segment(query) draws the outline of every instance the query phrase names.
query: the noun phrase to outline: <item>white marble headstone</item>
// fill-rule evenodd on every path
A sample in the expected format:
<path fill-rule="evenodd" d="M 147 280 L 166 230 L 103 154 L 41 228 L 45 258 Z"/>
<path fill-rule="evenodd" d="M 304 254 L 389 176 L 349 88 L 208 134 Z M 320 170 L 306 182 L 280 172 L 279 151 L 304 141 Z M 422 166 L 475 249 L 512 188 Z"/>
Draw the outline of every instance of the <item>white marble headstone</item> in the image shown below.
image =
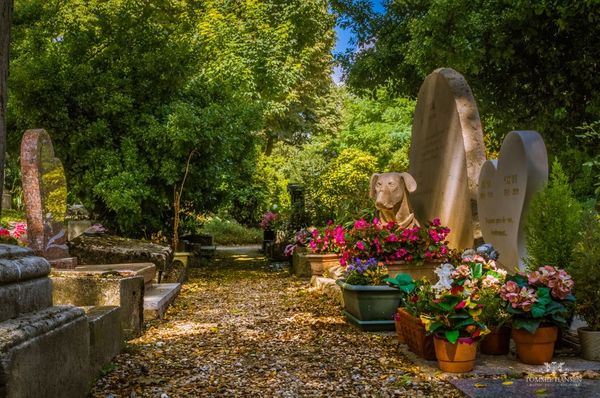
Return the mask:
<path fill-rule="evenodd" d="M 462 250 L 473 246 L 475 237 L 474 214 L 479 172 L 485 160 L 485 148 L 478 110 L 470 88 L 462 75 L 452 69 L 442 67 L 427 76 L 419 91 L 412 131 L 412 140 L 410 152 L 410 173 L 417 181 L 417 190 L 409 195 L 416 217 L 422 223 L 438 217 L 451 231 L 448 237 L 450 247 Z"/>
<path fill-rule="evenodd" d="M 509 271 L 513 271 L 517 267 L 524 271 L 523 259 L 526 255 L 526 247 L 524 226 L 529 203 L 533 195 L 543 188 L 548 179 L 548 162 L 546 148 L 542 138 L 536 131 L 513 131 L 506 136 L 501 147 L 498 160 L 489 160 L 484 163 L 480 173 L 479 182 L 478 210 L 481 228 L 484 240 L 494 246 L 500 254 L 499 262 Z"/>

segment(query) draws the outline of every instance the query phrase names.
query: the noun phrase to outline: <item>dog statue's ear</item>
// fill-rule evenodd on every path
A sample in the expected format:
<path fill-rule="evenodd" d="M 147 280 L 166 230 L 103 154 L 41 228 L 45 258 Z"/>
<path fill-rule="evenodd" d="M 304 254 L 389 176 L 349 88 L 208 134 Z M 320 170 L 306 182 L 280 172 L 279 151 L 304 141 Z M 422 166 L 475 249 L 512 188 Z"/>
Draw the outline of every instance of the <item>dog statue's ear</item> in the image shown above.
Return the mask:
<path fill-rule="evenodd" d="M 370 179 L 370 195 L 369 193 L 370 198 L 376 198 L 376 185 L 380 176 L 380 174 L 376 173 L 372 175 Z"/>
<path fill-rule="evenodd" d="M 408 191 L 409 192 L 413 192 L 417 189 L 417 184 L 415 180 L 409 173 L 404 172 L 399 174 L 404 181 L 405 186 Z"/>

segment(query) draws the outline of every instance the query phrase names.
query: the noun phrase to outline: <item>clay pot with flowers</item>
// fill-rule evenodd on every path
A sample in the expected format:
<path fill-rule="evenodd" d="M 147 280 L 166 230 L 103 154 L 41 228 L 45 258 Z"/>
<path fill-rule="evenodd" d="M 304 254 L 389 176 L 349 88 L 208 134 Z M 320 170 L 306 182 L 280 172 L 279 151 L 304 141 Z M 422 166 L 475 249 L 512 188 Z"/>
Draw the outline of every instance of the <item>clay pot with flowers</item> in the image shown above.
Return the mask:
<path fill-rule="evenodd" d="M 464 254 L 461 263 L 455 268 L 450 264 L 445 264 L 438 269 L 439 281 L 433 287 L 436 293 L 435 299 L 431 301 L 430 314 L 420 316 L 428 333 L 434 335 L 435 350 L 439 368 L 443 371 L 457 373 L 467 372 L 473 369 L 476 360 L 477 346 L 483 336 L 489 333 L 487 326 L 481 321 L 480 317 L 483 311 L 483 306 L 479 301 L 479 292 L 484 275 L 493 270 L 483 257 L 475 255 L 469 256 Z"/>
<path fill-rule="evenodd" d="M 422 227 L 402 228 L 394 222 L 383 223 L 375 217 L 371 222 L 361 219 L 355 221 L 353 226 L 346 235 L 346 247 L 342 255 L 341 264 L 344 265 L 350 258 L 375 258 L 379 261 L 385 263 L 392 278 L 399 273 L 409 274 L 413 279 L 418 280 L 425 278 L 430 281 L 435 281 L 434 269 L 450 254 L 445 238 L 449 232 L 448 228 L 441 226 L 440 220 L 436 219 Z"/>
<path fill-rule="evenodd" d="M 308 252 L 305 256 L 310 265 L 312 275 L 320 276 L 332 268 L 340 265 L 341 253 L 345 247 L 345 231 L 342 225 L 334 225 L 333 221 L 329 221 L 327 226 L 322 229 L 315 228 L 311 229 L 307 244 Z"/>
<path fill-rule="evenodd" d="M 566 271 L 550 265 L 546 265 L 528 273 L 520 273 L 507 277 L 506 282 L 501 288 L 500 296 L 506 303 L 506 309 L 512 318 L 512 337 L 516 345 L 518 360 L 523 363 L 539 365 L 551 361 L 558 334 L 558 326 L 566 326 L 566 317 L 568 313 L 567 305 L 576 299 L 571 293 L 574 283 L 571 277 Z"/>
<path fill-rule="evenodd" d="M 505 355 L 509 353 L 510 341 L 510 328 L 506 326 L 510 318 L 503 301 L 499 295 L 500 290 L 505 281 L 507 272 L 497 266 L 498 252 L 489 244 L 480 245 L 476 250 L 469 249 L 462 253 L 459 265 L 450 274 L 453 283 L 466 288 L 471 296 L 481 305 L 481 312 L 478 317 L 478 321 L 486 325 L 490 332 L 483 337 L 479 345 L 482 354 L 491 355 Z"/>

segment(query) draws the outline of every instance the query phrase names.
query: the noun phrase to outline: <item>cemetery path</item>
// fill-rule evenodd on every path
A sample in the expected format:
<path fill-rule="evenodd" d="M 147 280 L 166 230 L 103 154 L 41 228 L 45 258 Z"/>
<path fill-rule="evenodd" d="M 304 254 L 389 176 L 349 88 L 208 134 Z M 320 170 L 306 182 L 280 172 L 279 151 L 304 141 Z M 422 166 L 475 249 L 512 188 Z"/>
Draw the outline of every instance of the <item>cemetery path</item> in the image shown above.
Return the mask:
<path fill-rule="evenodd" d="M 426 374 L 399 353 L 395 336 L 390 334 L 361 332 L 345 322 L 338 304 L 332 299 L 309 290 L 307 281 L 288 276 L 287 272 L 269 267 L 265 259 L 249 251 L 237 253 L 231 250 L 219 253 L 213 264 L 205 268 L 191 269 L 189 280 L 164 320 L 151 322 L 143 336 L 130 342 L 124 352 L 116 358 L 107 373 L 97 381 L 91 393 L 92 397 L 201 397 L 208 396 L 271 397 L 331 396 L 346 397 L 370 396 L 385 397 L 459 397 L 464 396 L 450 384 L 433 374 Z"/>

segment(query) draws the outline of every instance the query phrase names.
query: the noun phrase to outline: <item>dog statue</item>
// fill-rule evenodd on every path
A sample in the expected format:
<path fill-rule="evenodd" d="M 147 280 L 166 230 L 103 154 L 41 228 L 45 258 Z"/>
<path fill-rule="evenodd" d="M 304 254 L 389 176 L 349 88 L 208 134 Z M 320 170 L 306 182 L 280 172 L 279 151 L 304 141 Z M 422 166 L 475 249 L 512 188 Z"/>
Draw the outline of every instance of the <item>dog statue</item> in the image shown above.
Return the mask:
<path fill-rule="evenodd" d="M 408 193 L 416 191 L 417 186 L 416 182 L 412 176 L 407 173 L 389 172 L 380 174 L 372 174 L 370 181 L 370 197 L 375 199 L 376 208 L 379 210 L 381 222 L 387 223 L 391 221 L 396 222 L 401 228 L 407 228 L 419 226 L 409 201 Z"/>

